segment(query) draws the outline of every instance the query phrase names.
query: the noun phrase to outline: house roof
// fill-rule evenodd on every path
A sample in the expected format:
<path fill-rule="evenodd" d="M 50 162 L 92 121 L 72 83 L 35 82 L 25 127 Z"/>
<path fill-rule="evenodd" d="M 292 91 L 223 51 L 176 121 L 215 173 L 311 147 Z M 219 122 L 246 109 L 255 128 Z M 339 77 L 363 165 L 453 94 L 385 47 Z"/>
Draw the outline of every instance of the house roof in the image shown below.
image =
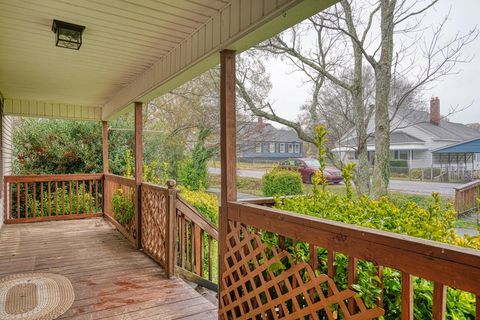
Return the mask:
<path fill-rule="evenodd" d="M 406 110 L 399 110 L 398 115 L 417 127 L 429 133 L 433 137 L 439 140 L 453 140 L 462 141 L 474 138 L 480 135 L 480 132 L 464 124 L 447 121 L 446 119 L 441 119 L 439 125 L 432 124 L 430 121 L 430 113 L 426 111 L 408 109 Z"/>
<path fill-rule="evenodd" d="M 479 132 L 477 137 L 473 139 L 466 141 L 456 143 L 443 147 L 433 150 L 432 153 L 480 153 L 480 132 Z"/>
<path fill-rule="evenodd" d="M 395 131 L 391 133 L 390 139 L 390 143 L 393 144 L 420 144 L 426 142 L 424 141 L 406 133 L 402 131 Z M 343 143 L 344 146 L 352 146 L 356 145 L 356 138 L 353 138 L 348 140 Z M 374 145 L 374 135 L 370 135 L 367 140 L 367 145 Z"/>
<path fill-rule="evenodd" d="M 239 135 L 239 143 L 250 141 L 251 142 L 301 142 L 296 132 L 292 129 L 277 128 L 267 122 L 262 125 L 257 122 L 242 123 Z"/>

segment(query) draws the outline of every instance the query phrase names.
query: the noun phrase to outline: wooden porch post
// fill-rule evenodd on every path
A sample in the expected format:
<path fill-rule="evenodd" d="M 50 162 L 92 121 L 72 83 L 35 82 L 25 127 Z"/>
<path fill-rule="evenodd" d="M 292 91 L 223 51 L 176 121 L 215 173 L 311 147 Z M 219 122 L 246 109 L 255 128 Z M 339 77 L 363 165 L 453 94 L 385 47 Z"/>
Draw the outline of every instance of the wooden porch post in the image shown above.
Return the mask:
<path fill-rule="evenodd" d="M 219 282 L 219 304 L 221 300 L 222 286 L 221 276 L 224 271 L 225 267 L 223 263 L 223 258 L 227 250 L 226 239 L 228 232 L 227 205 L 228 201 L 234 201 L 237 199 L 236 184 L 236 115 L 235 92 L 235 51 L 225 50 L 220 52 L 221 68 L 220 91 L 220 120 L 221 130 L 220 143 L 221 165 L 221 206 L 219 224 Z"/>
<path fill-rule="evenodd" d="M 102 130 L 103 128 L 102 135 L 102 141 L 103 161 L 103 174 L 107 174 L 109 173 L 109 169 L 108 140 L 108 122 L 106 121 L 102 121 Z"/>
<path fill-rule="evenodd" d="M 143 142 L 142 138 L 143 128 L 142 112 L 143 110 L 141 102 L 135 102 L 134 115 L 134 142 L 135 140 L 134 147 L 135 173 L 135 181 L 136 185 L 135 192 L 135 212 L 136 240 L 136 248 L 139 249 L 141 248 L 141 190 L 140 190 L 143 178 L 143 167 L 142 163 L 143 155 Z"/>
<path fill-rule="evenodd" d="M 108 122 L 106 121 L 102 121 L 102 158 L 103 166 L 102 189 L 102 213 L 105 214 L 106 202 L 106 193 L 107 191 L 105 179 L 105 174 L 109 174 L 109 168 L 108 145 Z"/>

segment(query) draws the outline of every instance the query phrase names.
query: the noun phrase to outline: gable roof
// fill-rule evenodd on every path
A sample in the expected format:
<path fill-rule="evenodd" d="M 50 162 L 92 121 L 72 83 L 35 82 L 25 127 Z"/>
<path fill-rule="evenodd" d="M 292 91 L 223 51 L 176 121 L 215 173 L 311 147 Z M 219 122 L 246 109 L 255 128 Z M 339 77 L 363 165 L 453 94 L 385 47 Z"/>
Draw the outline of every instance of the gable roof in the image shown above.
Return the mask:
<path fill-rule="evenodd" d="M 255 142 L 302 142 L 298 137 L 297 133 L 292 129 L 277 128 L 272 125 L 268 123 L 259 124 L 258 122 L 249 122 L 241 124 L 239 135 L 239 142 L 248 142 L 246 141 Z"/>
<path fill-rule="evenodd" d="M 453 140 L 462 141 L 471 139 L 479 136 L 480 132 L 463 124 L 448 121 L 442 118 L 439 125 L 432 124 L 430 121 L 430 113 L 426 111 L 407 109 L 405 110 L 399 110 L 398 115 L 402 118 L 411 123 L 411 125 L 419 128 L 429 133 L 434 138 L 441 140 Z"/>
<path fill-rule="evenodd" d="M 425 142 L 425 141 L 417 138 L 413 136 L 402 131 L 393 131 L 391 134 L 390 139 L 390 143 L 393 144 L 421 144 Z M 353 146 L 357 145 L 356 138 L 352 138 L 350 139 L 349 139 L 342 144 L 345 146 Z M 367 141 L 367 145 L 375 145 L 374 136 L 373 134 L 368 137 Z"/>

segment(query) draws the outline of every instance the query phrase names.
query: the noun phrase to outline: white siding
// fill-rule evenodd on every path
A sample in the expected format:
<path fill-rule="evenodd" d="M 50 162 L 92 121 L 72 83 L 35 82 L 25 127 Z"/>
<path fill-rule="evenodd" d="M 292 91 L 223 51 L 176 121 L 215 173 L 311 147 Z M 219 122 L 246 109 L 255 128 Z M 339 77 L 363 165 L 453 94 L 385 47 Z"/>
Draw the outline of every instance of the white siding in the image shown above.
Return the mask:
<path fill-rule="evenodd" d="M 2 165 L 0 169 L 0 176 L 1 188 L 0 195 L 1 193 L 0 202 L 0 228 L 2 227 L 4 220 L 4 198 L 3 177 L 6 175 L 11 175 L 12 173 L 12 135 L 12 118 L 10 117 L 3 116 L 0 125 L 0 132 L 2 133 L 2 137 L 0 141 L 1 144 L 0 149 L 0 157 Z"/>

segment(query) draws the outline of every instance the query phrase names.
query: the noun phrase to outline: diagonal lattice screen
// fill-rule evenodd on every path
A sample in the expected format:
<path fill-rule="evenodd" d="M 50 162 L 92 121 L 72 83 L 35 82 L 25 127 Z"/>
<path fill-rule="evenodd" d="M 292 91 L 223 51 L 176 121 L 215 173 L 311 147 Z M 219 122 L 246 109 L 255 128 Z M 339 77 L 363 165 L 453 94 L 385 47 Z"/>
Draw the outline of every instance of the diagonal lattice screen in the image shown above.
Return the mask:
<path fill-rule="evenodd" d="M 236 222 L 229 221 L 229 231 L 227 237 L 227 251 L 223 261 L 225 268 L 221 278 L 223 286 L 220 297 L 220 314 L 223 319 L 275 319 L 279 318 L 292 319 L 373 319 L 383 315 L 384 311 L 379 308 L 367 309 L 361 299 L 350 289 L 339 291 L 331 278 L 324 274 L 316 275 L 314 270 L 306 262 L 293 262 L 291 254 L 283 250 L 278 250 L 261 241 L 259 235 Z M 351 299 L 355 300 L 355 312 L 350 313 L 346 302 Z M 285 269 L 284 265 L 292 265 Z"/>
<path fill-rule="evenodd" d="M 166 267 L 166 245 L 167 211 L 167 197 L 166 193 L 146 186 L 142 186 L 142 193 L 141 202 L 142 214 L 141 233 L 142 249 L 164 267 Z"/>

